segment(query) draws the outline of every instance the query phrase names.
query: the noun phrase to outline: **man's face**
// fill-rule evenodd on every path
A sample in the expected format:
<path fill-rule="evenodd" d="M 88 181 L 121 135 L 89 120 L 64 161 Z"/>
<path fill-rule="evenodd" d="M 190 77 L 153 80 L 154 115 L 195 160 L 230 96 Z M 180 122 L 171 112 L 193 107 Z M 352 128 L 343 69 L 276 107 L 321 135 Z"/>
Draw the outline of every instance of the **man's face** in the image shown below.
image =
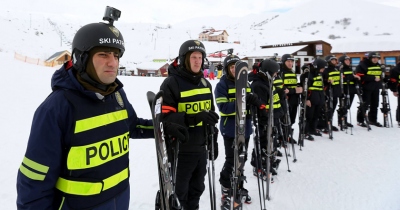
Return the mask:
<path fill-rule="evenodd" d="M 379 58 L 378 57 L 374 57 L 371 59 L 372 63 L 376 64 L 377 62 L 378 64 Z"/>
<path fill-rule="evenodd" d="M 337 65 L 337 59 L 333 59 L 330 61 L 333 65 Z"/>
<path fill-rule="evenodd" d="M 230 65 L 229 70 L 230 71 L 232 76 L 235 77 L 235 65 Z"/>
<path fill-rule="evenodd" d="M 350 66 L 350 60 L 349 59 L 345 59 L 344 62 L 347 66 Z"/>
<path fill-rule="evenodd" d="M 119 55 L 113 52 L 98 52 L 94 54 L 93 59 L 93 64 L 97 75 L 101 82 L 108 85 L 114 82 L 116 78 L 119 65 Z"/>
<path fill-rule="evenodd" d="M 191 52 L 190 59 L 190 67 L 192 71 L 192 72 L 196 73 L 200 72 L 202 66 L 203 56 L 202 58 L 202 53 L 197 51 L 196 51 L 192 53 Z"/>
<path fill-rule="evenodd" d="M 292 69 L 293 67 L 293 62 L 294 64 L 293 60 L 287 60 L 286 59 L 285 64 L 288 69 Z"/>

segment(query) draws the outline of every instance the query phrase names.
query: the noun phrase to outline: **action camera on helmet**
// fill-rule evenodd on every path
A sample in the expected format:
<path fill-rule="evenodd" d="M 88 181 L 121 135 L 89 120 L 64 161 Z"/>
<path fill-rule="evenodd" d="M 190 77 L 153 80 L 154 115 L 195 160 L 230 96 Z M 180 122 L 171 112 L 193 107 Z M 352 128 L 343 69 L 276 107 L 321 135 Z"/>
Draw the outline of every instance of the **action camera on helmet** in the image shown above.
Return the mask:
<path fill-rule="evenodd" d="M 119 19 L 121 15 L 121 11 L 115 8 L 107 6 L 105 10 L 104 16 L 103 19 L 105 21 L 109 21 L 109 22 L 112 26 L 114 21 L 118 21 L 118 19 Z"/>

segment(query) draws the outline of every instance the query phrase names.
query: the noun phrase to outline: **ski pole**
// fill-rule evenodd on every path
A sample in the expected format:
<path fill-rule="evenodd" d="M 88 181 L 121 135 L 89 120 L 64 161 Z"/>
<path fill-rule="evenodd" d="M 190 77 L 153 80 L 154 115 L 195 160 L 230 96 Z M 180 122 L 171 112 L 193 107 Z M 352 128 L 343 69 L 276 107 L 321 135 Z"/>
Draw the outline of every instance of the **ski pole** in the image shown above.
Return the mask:
<path fill-rule="evenodd" d="M 206 149 L 207 167 L 207 171 L 209 183 L 210 198 L 210 202 L 211 210 L 216 210 L 214 207 L 215 199 L 216 198 L 212 196 L 216 194 L 213 193 L 213 189 L 214 189 L 212 184 L 213 180 L 211 176 L 210 162 L 212 162 L 209 159 L 209 151 L 213 156 L 213 151 L 210 151 L 208 147 L 209 146 L 208 143 L 209 137 L 207 125 L 203 125 L 205 133 L 206 141 L 206 146 L 205 144 Z"/>
<path fill-rule="evenodd" d="M 212 184 L 213 190 L 212 188 L 213 198 L 213 208 L 216 209 L 216 205 L 215 184 L 215 173 L 214 156 L 214 126 L 208 126 L 210 127 L 211 143 L 211 151 L 212 161 L 211 159 L 212 167 Z"/>
<path fill-rule="evenodd" d="M 288 172 L 292 172 L 291 171 L 289 167 L 288 155 L 286 149 L 285 145 L 284 148 L 284 149 L 287 162 L 288 170 Z M 283 134 L 282 131 L 281 125 L 279 122 L 278 125 L 279 126 L 278 129 L 279 134 L 282 135 Z"/>
<path fill-rule="evenodd" d="M 256 158 L 255 165 L 256 163 L 257 177 L 258 187 L 260 202 L 260 206 L 261 210 L 266 210 L 265 196 L 264 191 L 264 183 L 265 182 L 261 181 L 261 189 L 260 186 L 260 177 L 262 180 L 262 173 L 263 171 L 259 165 L 260 162 L 262 166 L 260 146 L 259 124 L 258 123 L 257 109 L 253 106 L 252 107 L 252 112 L 253 120 L 255 128 L 255 137 L 253 138 L 254 146 L 254 151 Z M 262 196 L 261 194 L 262 191 Z"/>
<path fill-rule="evenodd" d="M 351 111 L 351 104 L 349 91 L 350 87 L 349 88 L 350 84 L 348 83 L 350 83 L 348 79 L 347 80 L 347 105 L 349 113 L 350 123 L 351 124 L 352 124 Z M 351 135 L 353 135 L 352 128 L 353 127 L 350 127 Z"/>

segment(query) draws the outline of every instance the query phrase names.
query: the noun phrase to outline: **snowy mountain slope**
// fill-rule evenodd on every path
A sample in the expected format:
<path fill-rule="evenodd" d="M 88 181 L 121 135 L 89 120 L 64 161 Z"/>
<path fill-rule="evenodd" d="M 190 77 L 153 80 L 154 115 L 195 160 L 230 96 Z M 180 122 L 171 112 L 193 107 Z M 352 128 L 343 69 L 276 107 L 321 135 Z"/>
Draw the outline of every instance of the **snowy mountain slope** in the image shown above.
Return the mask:
<path fill-rule="evenodd" d="M 393 128 L 382 128 L 372 127 L 372 132 L 357 126 L 353 129 L 353 135 L 342 132 L 335 132 L 333 141 L 326 136 L 316 137 L 314 142 L 306 141 L 302 152 L 296 145 L 296 155 L 298 160 L 295 164 L 289 158 L 291 173 L 287 172 L 286 158 L 283 158 L 275 180 L 271 187 L 272 200 L 267 202 L 267 209 L 272 210 L 308 210 L 312 209 L 331 210 L 373 210 L 377 209 L 386 210 L 400 210 L 400 201 L 398 197 L 398 191 L 400 184 L 398 180 L 400 157 L 398 153 L 400 149 L 400 142 L 398 136 L 399 128 Z M 3 94 L 0 106 L 0 132 L 2 143 L 0 154 L 2 172 L 0 176 L 0 203 L 1 209 L 15 209 L 16 191 L 15 184 L 17 172 L 23 158 L 30 131 L 31 122 L 34 112 L 39 105 L 50 93 L 50 78 L 56 68 L 42 67 L 28 64 L 15 60 L 12 53 L 0 52 L 0 62 L 2 75 L 6 78 L 2 83 L 7 89 Z M 154 139 L 131 139 L 130 144 L 130 179 L 131 187 L 130 210 L 143 210 L 154 209 L 154 197 L 158 186 L 154 143 Z M 146 99 L 147 90 L 157 91 L 164 78 L 138 77 L 118 77 L 123 83 L 129 100 L 133 105 L 139 117 L 150 119 L 150 112 Z M 253 204 L 243 206 L 245 210 L 260 210 L 256 178 L 252 174 L 252 169 L 248 163 L 245 168 L 245 173 L 248 181 L 245 185 L 253 199 Z M 218 137 L 220 155 L 215 163 L 217 181 L 224 162 L 224 148 L 221 135 Z M 205 178 L 206 189 L 201 198 L 200 209 L 209 209 L 208 179 Z M 357 100 L 356 98 L 351 110 L 352 121 L 355 125 Z M 390 100 L 393 112 L 397 104 L 394 96 L 390 93 Z M 220 188 L 217 186 L 217 205 L 219 205 Z M 298 127 L 294 126 L 296 140 L 298 133 Z M 378 120 L 382 123 L 382 115 L 379 111 Z M 214 80 L 210 83 L 215 87 L 218 80 Z M 249 151 L 254 147 L 251 140 Z M 335 115 L 333 124 L 337 125 Z"/>

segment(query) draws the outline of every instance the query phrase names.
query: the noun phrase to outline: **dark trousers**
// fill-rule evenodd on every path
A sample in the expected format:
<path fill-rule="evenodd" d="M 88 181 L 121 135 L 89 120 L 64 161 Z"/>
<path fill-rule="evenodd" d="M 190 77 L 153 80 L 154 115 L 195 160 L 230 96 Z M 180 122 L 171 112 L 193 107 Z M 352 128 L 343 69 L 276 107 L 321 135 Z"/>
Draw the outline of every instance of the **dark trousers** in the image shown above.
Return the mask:
<path fill-rule="evenodd" d="M 176 193 L 179 200 L 181 204 L 185 210 L 194 210 L 198 207 L 200 198 L 205 188 L 204 182 L 207 171 L 206 167 L 207 163 L 207 153 L 206 152 L 202 153 L 179 154 L 178 159 L 177 173 L 176 180 Z"/>
<path fill-rule="evenodd" d="M 221 185 L 226 188 L 231 188 L 231 178 L 233 170 L 234 164 L 234 147 L 233 149 L 234 138 L 230 137 L 225 137 L 224 135 L 225 156 L 225 162 L 223 167 L 220 173 L 220 178 L 219 180 Z M 245 158 L 245 163 L 247 160 L 247 152 L 249 140 L 249 136 L 248 138 L 245 138 L 245 151 L 246 149 Z"/>
<path fill-rule="evenodd" d="M 344 114 L 346 114 L 349 112 L 347 111 L 351 109 L 351 106 L 354 99 L 355 94 L 350 94 L 349 97 L 349 102 L 347 98 L 345 98 L 344 102 L 345 104 L 344 103 L 345 109 Z M 339 114 L 337 115 L 338 119 L 338 123 L 340 126 L 341 122 L 340 115 Z M 346 120 L 350 117 L 349 116 L 348 114 L 346 118 L 345 116 L 345 122 L 348 123 L 348 120 Z M 338 99 L 341 100 L 341 98 Z M 338 110 L 339 112 L 339 109 Z"/>
<path fill-rule="evenodd" d="M 289 101 L 288 99 L 289 107 L 289 113 L 292 126 L 294 124 L 296 120 L 297 110 L 299 103 L 299 99 L 297 94 L 293 99 L 291 97 Z"/>
<path fill-rule="evenodd" d="M 396 115 L 396 121 L 400 123 L 400 97 L 397 97 L 398 105 L 397 104 Z"/>
<path fill-rule="evenodd" d="M 306 120 L 305 133 L 315 132 L 317 127 L 319 118 L 321 114 L 322 106 L 323 105 L 315 105 L 311 104 L 311 107 L 306 106 Z"/>
<path fill-rule="evenodd" d="M 379 89 L 374 89 L 376 90 L 363 90 L 362 98 L 363 98 L 365 110 L 368 110 L 368 106 L 369 108 L 368 117 L 370 122 L 377 122 L 377 117 L 379 102 Z M 359 110 L 357 114 L 357 121 L 361 123 L 362 122 L 364 122 L 364 117 L 359 107 Z"/>

